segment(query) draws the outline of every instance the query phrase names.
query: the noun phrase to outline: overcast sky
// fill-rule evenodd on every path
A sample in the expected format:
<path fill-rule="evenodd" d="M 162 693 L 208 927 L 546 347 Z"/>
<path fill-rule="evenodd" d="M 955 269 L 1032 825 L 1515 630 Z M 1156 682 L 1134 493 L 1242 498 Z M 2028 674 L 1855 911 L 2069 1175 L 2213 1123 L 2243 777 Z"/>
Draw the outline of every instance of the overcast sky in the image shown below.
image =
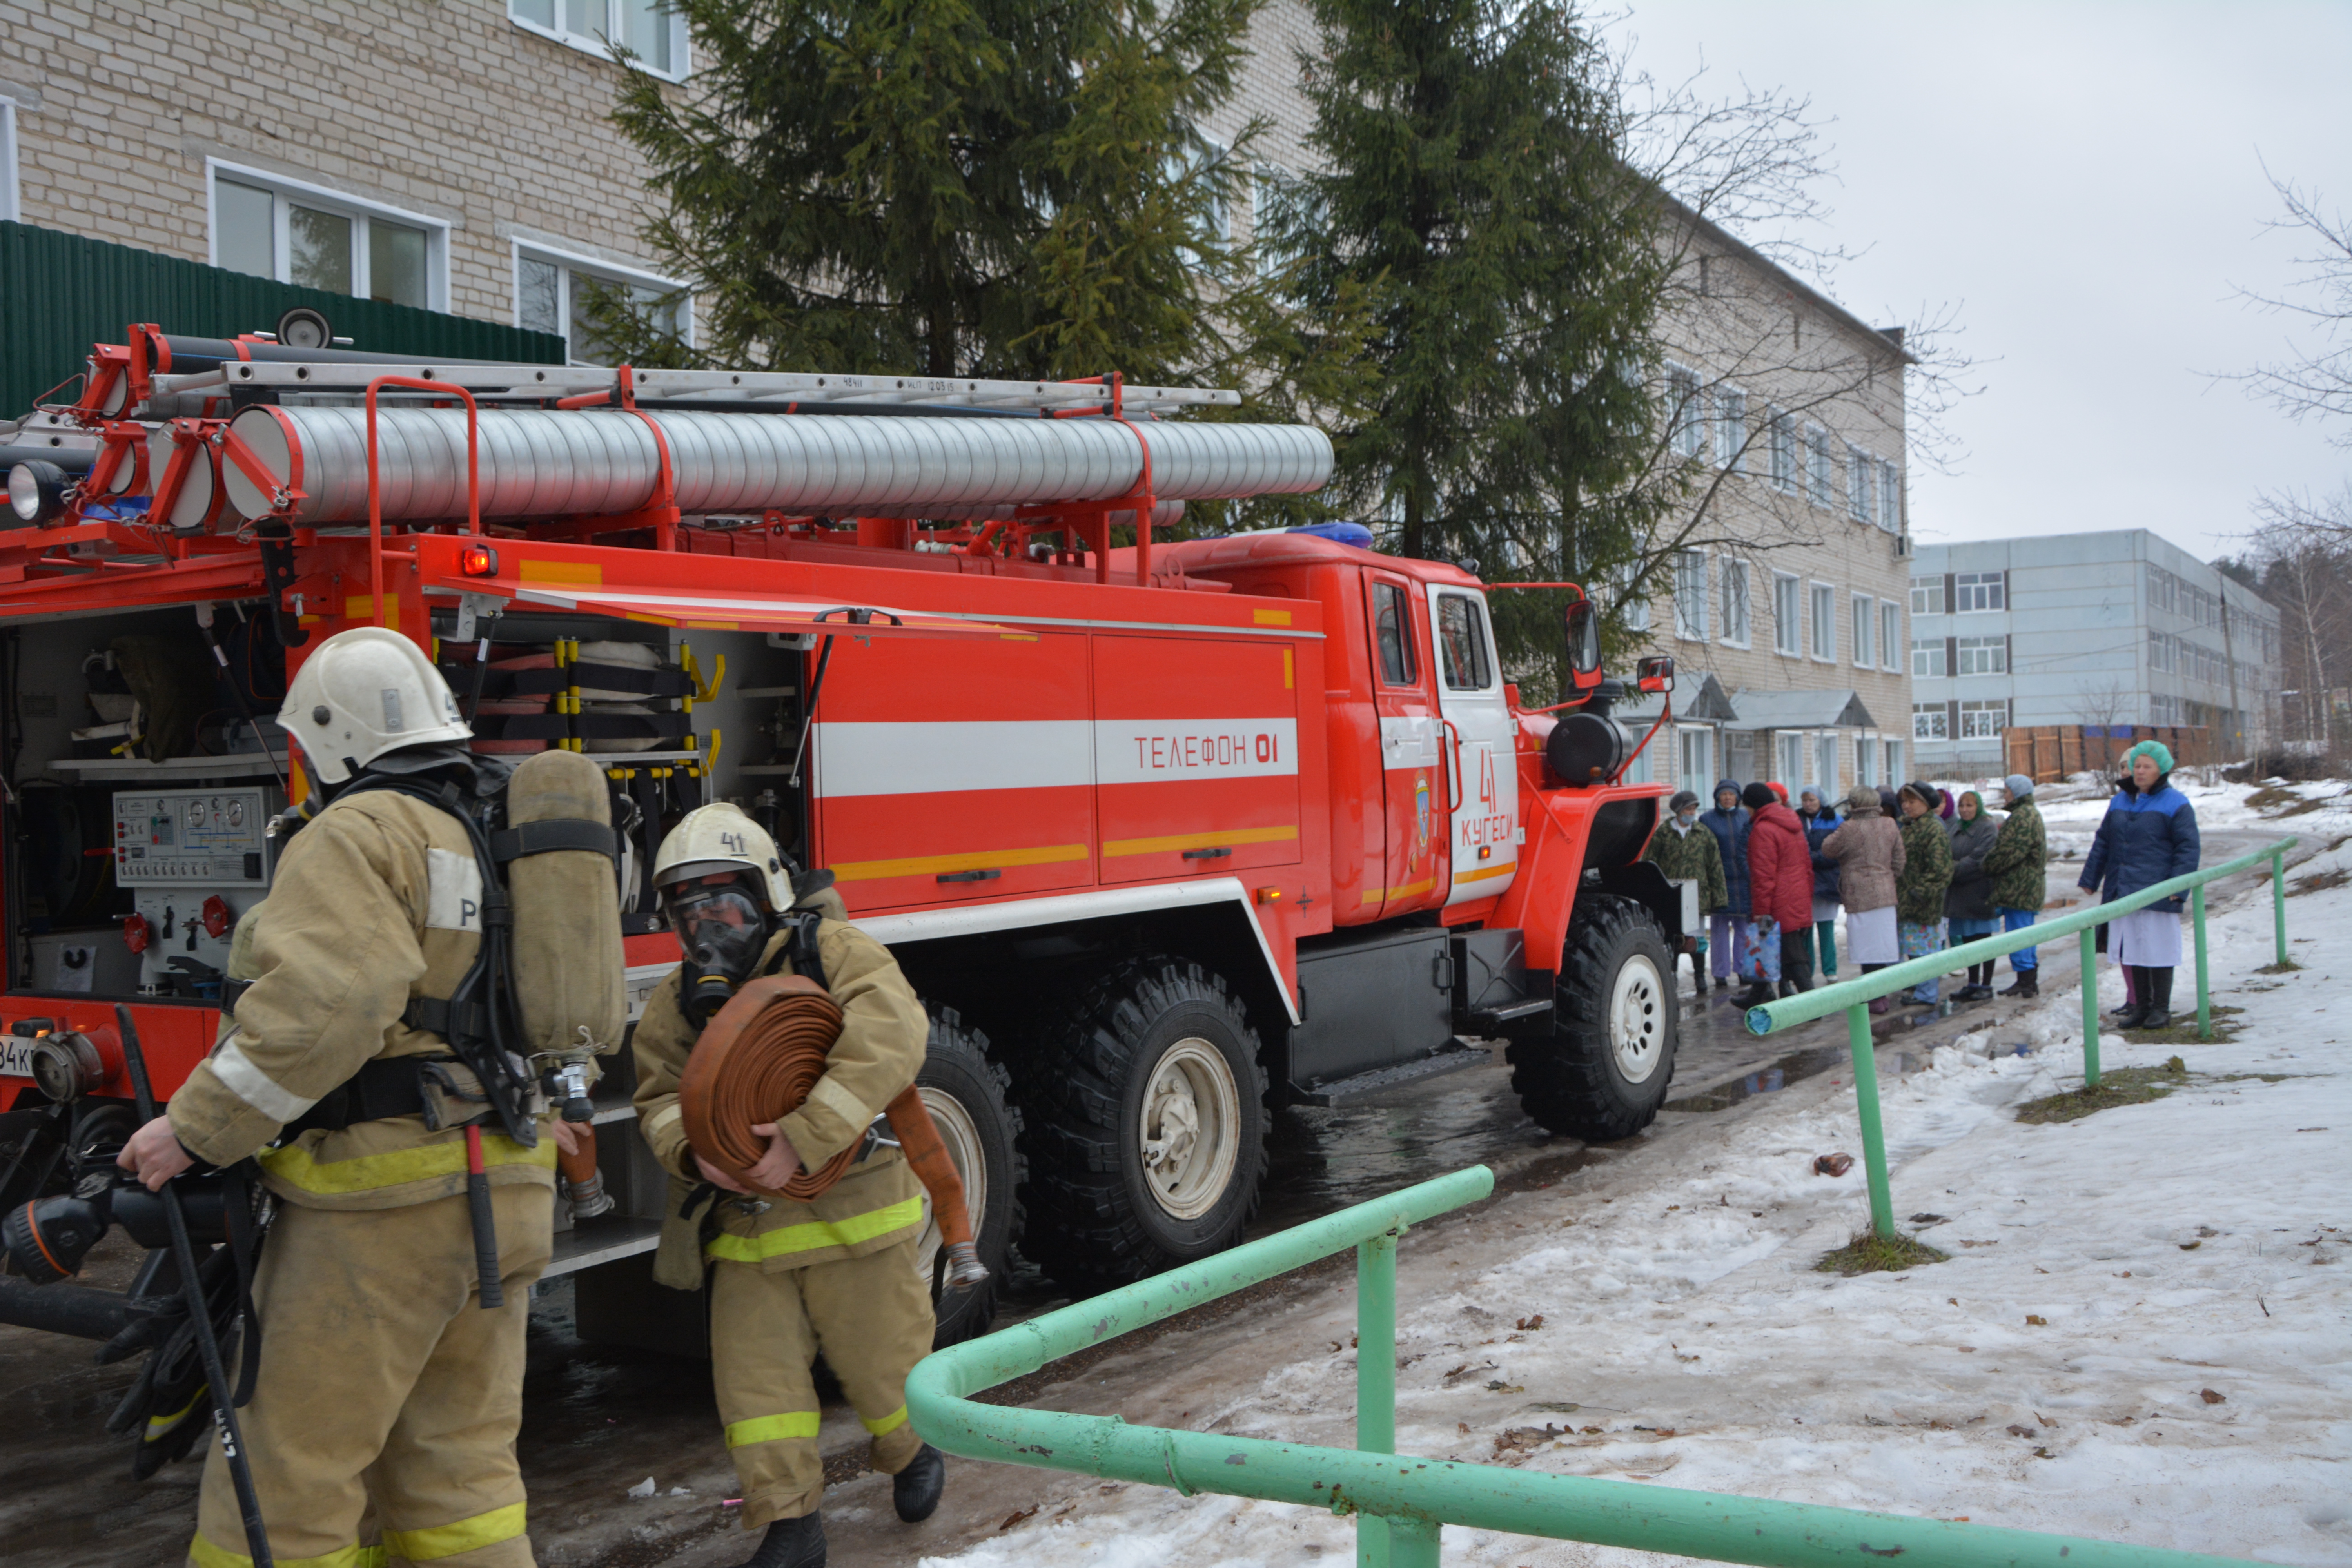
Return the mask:
<path fill-rule="evenodd" d="M 1746 82 L 1811 99 L 1839 171 L 1824 238 L 1864 254 L 1834 273 L 1830 292 L 1874 324 L 1908 321 L 1947 301 L 1958 305 L 1982 393 L 1951 416 L 1962 449 L 1949 477 L 1913 466 L 1911 529 L 1926 542 L 2146 526 L 2204 560 L 2242 549 L 2250 504 L 2263 489 L 2336 489 L 2352 471 L 2352 456 L 2207 374 L 2280 356 L 2290 322 L 2242 304 L 2236 288 L 2277 292 L 2291 276 L 2296 240 L 2262 226 L 2280 212 L 2263 166 L 2352 212 L 2352 4 L 1868 5 L 1640 0 L 1611 30 L 1654 76 L 1678 79 L 1704 63 L 1719 94 Z"/>

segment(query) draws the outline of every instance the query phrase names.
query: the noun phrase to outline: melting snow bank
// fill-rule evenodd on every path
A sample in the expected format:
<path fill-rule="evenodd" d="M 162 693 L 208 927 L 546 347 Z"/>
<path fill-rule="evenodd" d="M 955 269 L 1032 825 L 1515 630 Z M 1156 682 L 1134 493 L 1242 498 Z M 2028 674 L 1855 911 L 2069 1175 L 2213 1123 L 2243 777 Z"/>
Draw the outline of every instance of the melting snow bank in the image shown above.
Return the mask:
<path fill-rule="evenodd" d="M 1406 1453 L 2068 1533 L 2285 1563 L 2352 1565 L 2352 887 L 2294 897 L 2288 916 L 2301 972 L 2273 977 L 2268 890 L 2213 921 L 2216 1000 L 2244 1008 L 2235 1043 L 2140 1047 L 2105 1037 L 2105 1067 L 2155 1066 L 2178 1050 L 2193 1076 L 2168 1098 L 2051 1126 L 2017 1123 L 2018 1103 L 2080 1084 L 2079 999 L 2071 991 L 1966 1039 L 1898 1080 L 1891 1052 L 1880 1056 L 1896 1215 L 1949 1262 L 1848 1279 L 1816 1272 L 1815 1261 L 1868 1223 L 1861 1168 L 1838 1180 L 1810 1174 L 1815 1153 L 1859 1148 L 1847 1074 L 1812 1079 L 1715 1115 L 1669 1115 L 1639 1152 L 1550 1188 L 1507 1196 L 1480 1216 L 1410 1233 L 1400 1247 L 1399 1448 Z M 1353 1551 L 1351 1525 L 1314 1510 L 1069 1479 L 1045 1510 L 939 1568 L 1265 1564 L 1344 1561 Z M 1352 1443 L 1354 1352 L 1340 1337 L 1286 1365 L 1204 1367 L 1194 1427 L 1346 1447 Z M 1667 1558 L 1448 1527 L 1443 1547 L 1449 1565 L 1648 1564 Z M 1352 1292 L 1344 1286 L 1318 1301 L 1326 1326 L 1345 1323 Z M 2193 1014 L 2194 974 L 2183 970 L 2175 1002 Z M 2299 869 L 2352 868 L 2342 849 Z"/>

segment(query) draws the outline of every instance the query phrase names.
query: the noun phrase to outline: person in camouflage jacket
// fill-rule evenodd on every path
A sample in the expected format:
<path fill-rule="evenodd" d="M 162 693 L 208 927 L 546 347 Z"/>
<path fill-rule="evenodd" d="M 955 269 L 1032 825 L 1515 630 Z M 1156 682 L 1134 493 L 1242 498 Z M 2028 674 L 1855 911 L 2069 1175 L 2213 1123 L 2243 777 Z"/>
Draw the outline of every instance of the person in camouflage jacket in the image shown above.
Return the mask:
<path fill-rule="evenodd" d="M 1702 912 L 1720 908 L 1728 901 L 1727 883 L 1716 835 L 1696 823 L 1697 796 L 1691 791 L 1679 792 L 1670 804 L 1670 817 L 1655 830 L 1642 858 L 1656 864 L 1670 881 L 1691 880 L 1699 882 L 1698 903 Z M 1686 932 L 1684 948 L 1691 957 L 1695 987 L 1704 993 L 1706 980 L 1700 963 L 1706 952 L 1706 937 Z"/>
<path fill-rule="evenodd" d="M 1896 904 L 1902 955 L 1907 961 L 1942 950 L 1944 909 L 1954 869 L 1949 836 L 1937 814 L 1940 793 L 1932 785 L 1914 782 L 1905 785 L 1898 796 L 1903 816 L 1901 829 L 1906 854 L 1904 866 L 1896 879 Z M 1933 979 L 1920 983 L 1908 995 L 1913 1002 L 1934 1005 L 1939 998 L 1939 981 Z"/>
<path fill-rule="evenodd" d="M 1992 876 L 1992 900 L 2003 931 L 2016 931 L 2031 925 L 2046 902 L 2047 841 L 2044 826 L 2032 797 L 2033 781 L 2025 774 L 2011 774 L 2006 778 L 2009 815 L 2001 826 L 1993 849 L 1986 856 L 1985 869 Z M 2018 949 L 2010 955 L 2014 981 L 2000 994 L 2028 998 L 2038 996 L 2038 955 L 2035 946 Z"/>

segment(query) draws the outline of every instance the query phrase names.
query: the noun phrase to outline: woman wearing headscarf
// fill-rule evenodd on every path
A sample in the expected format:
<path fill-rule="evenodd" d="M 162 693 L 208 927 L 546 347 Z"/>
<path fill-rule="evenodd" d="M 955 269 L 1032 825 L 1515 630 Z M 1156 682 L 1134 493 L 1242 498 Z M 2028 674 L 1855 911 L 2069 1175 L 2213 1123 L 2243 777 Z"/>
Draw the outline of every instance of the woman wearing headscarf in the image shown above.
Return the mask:
<path fill-rule="evenodd" d="M 1748 840 L 1751 907 L 1748 939 L 1748 968 L 1742 971 L 1751 986 L 1737 1004 L 1745 1009 L 1810 985 L 1809 945 L 1812 880 L 1810 852 L 1801 823 L 1767 784 L 1750 783 L 1741 796 L 1752 814 Z"/>
<path fill-rule="evenodd" d="M 1822 790 L 1809 787 L 1801 793 L 1798 816 L 1805 830 L 1813 870 L 1811 906 L 1812 931 L 1818 955 L 1817 973 L 1825 980 L 1835 976 L 1837 966 L 1835 928 L 1840 901 L 1838 864 L 1822 851 L 1825 839 L 1841 826 L 1841 820 L 1828 804 Z"/>
<path fill-rule="evenodd" d="M 1718 781 L 1714 793 L 1714 808 L 1702 814 L 1699 820 L 1716 837 L 1727 887 L 1723 904 L 1710 909 L 1710 967 L 1717 989 L 1725 987 L 1732 972 L 1746 973 L 1746 922 L 1750 911 L 1748 843 L 1750 816 L 1741 803 L 1741 785 L 1728 778 Z"/>
<path fill-rule="evenodd" d="M 1728 900 L 1721 856 L 1715 835 L 1698 825 L 1698 797 L 1689 790 L 1678 792 L 1669 802 L 1669 819 L 1654 833 L 1642 858 L 1654 862 L 1670 881 L 1692 880 L 1698 883 L 1698 907 L 1709 910 Z M 1703 996 L 1708 987 L 1704 963 L 1709 939 L 1695 931 L 1685 935 L 1683 951 L 1690 956 L 1695 993 Z"/>
<path fill-rule="evenodd" d="M 1954 946 L 1993 934 L 1999 923 L 1992 900 L 1992 878 L 1986 862 L 1996 843 L 1999 829 L 1984 809 L 1980 795 L 1972 789 L 1958 794 L 1955 821 L 1951 831 L 1952 880 L 1945 900 L 1945 913 L 1949 942 Z M 1990 998 L 1993 961 L 1969 965 L 1968 984 L 1954 996 L 1956 1001 L 1973 1002 Z"/>
<path fill-rule="evenodd" d="M 1940 794 L 1934 785 L 1916 781 L 1905 785 L 1897 797 L 1904 817 L 1902 830 L 1906 863 L 1897 885 L 1897 912 L 1902 957 L 1906 960 L 1927 957 L 1943 949 L 1944 902 L 1950 885 L 1952 864 L 1950 839 L 1936 814 Z M 1917 984 L 1907 995 L 1911 1002 L 1932 1005 L 1939 999 L 1940 978 L 1933 978 Z"/>
<path fill-rule="evenodd" d="M 1823 840 L 1821 852 L 1838 865 L 1839 897 L 1845 909 L 1849 952 L 1865 974 L 1898 962 L 1897 883 L 1906 864 L 1906 850 L 1899 830 L 1883 810 L 1878 790 L 1858 784 L 1847 797 L 1847 819 Z M 1890 1004 L 1882 996 L 1869 1003 L 1873 1014 L 1885 1014 Z"/>
<path fill-rule="evenodd" d="M 2193 805 L 2168 781 L 2174 760 L 2166 745 L 2151 739 L 2138 743 L 2126 756 L 2132 772 L 2102 821 L 2078 884 L 2084 890 L 2097 890 L 2103 902 L 2111 902 L 2197 869 L 2202 847 Z M 2128 1002 L 2116 1019 L 2123 1028 L 2161 1028 L 2169 1025 L 2173 973 L 2182 956 L 2179 919 L 2185 898 L 2176 894 L 2110 921 L 2110 957 L 2136 979 Z"/>

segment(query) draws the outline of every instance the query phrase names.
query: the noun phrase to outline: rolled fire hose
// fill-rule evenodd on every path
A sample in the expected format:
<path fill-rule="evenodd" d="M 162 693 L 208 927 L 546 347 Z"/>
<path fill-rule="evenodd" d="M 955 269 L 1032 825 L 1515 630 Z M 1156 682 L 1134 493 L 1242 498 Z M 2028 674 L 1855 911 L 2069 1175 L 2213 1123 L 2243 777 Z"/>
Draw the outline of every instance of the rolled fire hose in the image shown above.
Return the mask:
<path fill-rule="evenodd" d="M 690 1055 L 680 1082 L 680 1100 L 689 1143 L 695 1152 L 755 1191 L 806 1203 L 831 1190 L 857 1159 L 863 1144 L 845 1147 L 820 1168 L 796 1171 L 778 1194 L 752 1185 L 748 1173 L 768 1152 L 769 1140 L 751 1128 L 776 1121 L 800 1108 L 824 1070 L 828 1052 L 840 1035 L 845 1015 L 830 994 L 805 976 L 758 977 L 739 989 L 705 1028 Z M 888 1104 L 885 1114 L 903 1152 L 931 1197 L 933 1213 L 950 1258 L 950 1286 L 961 1291 L 985 1282 L 989 1271 L 979 1260 L 963 1184 L 916 1089 L 911 1086 Z"/>

